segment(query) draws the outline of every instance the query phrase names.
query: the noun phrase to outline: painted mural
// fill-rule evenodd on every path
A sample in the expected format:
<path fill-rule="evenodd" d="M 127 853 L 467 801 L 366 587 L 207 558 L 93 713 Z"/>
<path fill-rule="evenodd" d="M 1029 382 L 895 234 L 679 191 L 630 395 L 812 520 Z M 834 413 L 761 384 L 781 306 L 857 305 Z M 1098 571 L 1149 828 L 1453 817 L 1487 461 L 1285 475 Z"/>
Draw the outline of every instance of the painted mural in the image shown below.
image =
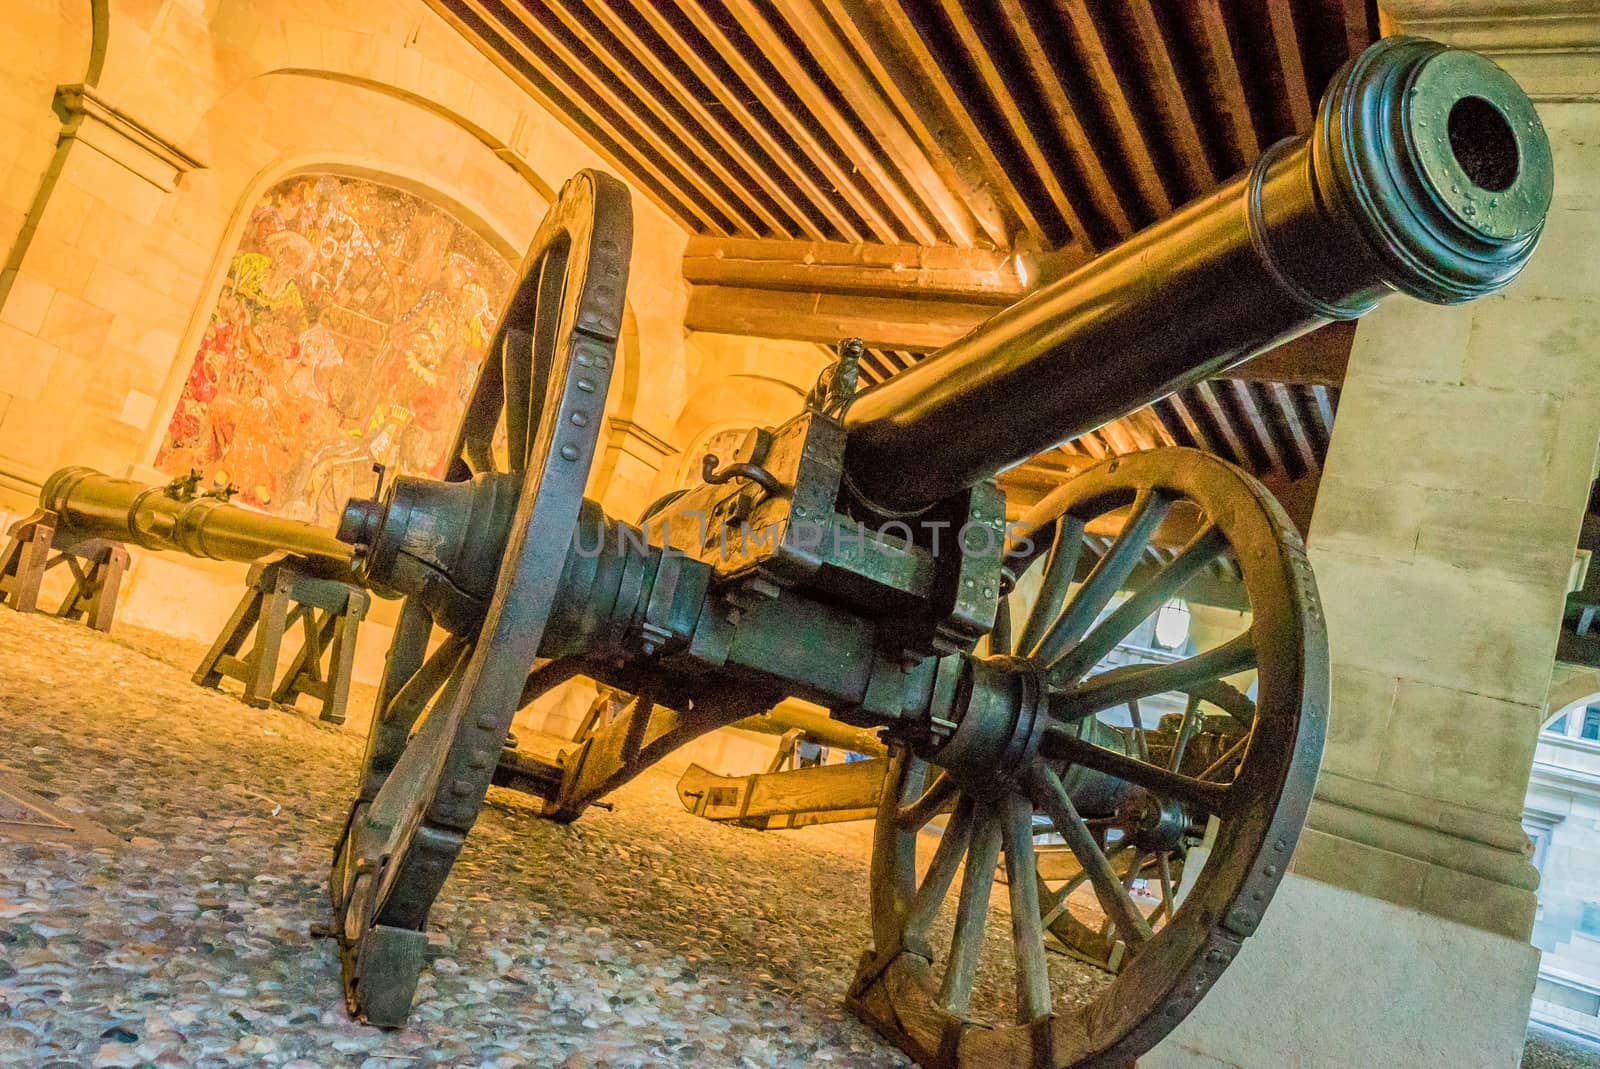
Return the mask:
<path fill-rule="evenodd" d="M 371 493 L 374 462 L 391 472 L 440 476 L 466 399 L 514 280 L 514 268 L 485 241 L 449 213 L 411 193 L 370 180 L 329 174 L 299 174 L 268 189 L 248 221 L 169 424 L 156 466 L 177 476 L 196 469 L 212 487 L 237 486 L 237 500 L 286 516 L 332 525 L 347 497 Z"/>

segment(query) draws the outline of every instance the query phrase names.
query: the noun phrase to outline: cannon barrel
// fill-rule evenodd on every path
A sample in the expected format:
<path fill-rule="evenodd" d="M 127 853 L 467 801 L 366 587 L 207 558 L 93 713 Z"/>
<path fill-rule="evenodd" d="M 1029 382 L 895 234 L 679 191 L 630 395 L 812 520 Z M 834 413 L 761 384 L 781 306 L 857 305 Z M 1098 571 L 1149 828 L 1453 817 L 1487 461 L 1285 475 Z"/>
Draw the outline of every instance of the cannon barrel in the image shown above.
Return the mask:
<path fill-rule="evenodd" d="M 1332 80 L 1309 133 L 1268 148 L 1250 172 L 1027 297 L 909 370 L 857 396 L 847 413 L 846 476 L 863 502 L 887 514 L 915 512 L 1025 459 L 1328 322 L 1360 316 L 1395 291 L 1445 305 L 1495 292 L 1513 279 L 1534 249 L 1552 196 L 1553 172 L 1549 145 L 1531 102 L 1504 70 L 1479 55 L 1415 38 L 1386 38 L 1351 61 Z"/>
<path fill-rule="evenodd" d="M 172 550 L 198 557 L 249 563 L 284 551 L 349 564 L 352 548 L 336 539 L 333 531 L 231 505 L 220 496 L 178 494 L 169 486 L 157 486 L 111 477 L 84 467 L 68 467 L 55 472 L 41 487 L 40 506 L 58 515 L 59 528 L 75 536 L 104 538 L 133 544 L 154 550 Z"/>

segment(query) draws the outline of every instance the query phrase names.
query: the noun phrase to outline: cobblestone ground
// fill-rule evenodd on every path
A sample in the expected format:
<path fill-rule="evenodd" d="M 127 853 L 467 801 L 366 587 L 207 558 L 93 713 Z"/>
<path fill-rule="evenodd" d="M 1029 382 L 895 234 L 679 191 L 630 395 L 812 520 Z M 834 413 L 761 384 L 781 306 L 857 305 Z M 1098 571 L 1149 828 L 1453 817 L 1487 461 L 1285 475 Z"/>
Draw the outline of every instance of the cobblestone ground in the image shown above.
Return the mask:
<path fill-rule="evenodd" d="M 131 629 L 113 640 L 58 621 L 0 610 L 0 774 L 107 829 L 126 844 L 109 848 L 0 841 L 0 1067 L 198 1066 L 401 1067 L 426 1065 L 561 1067 L 884 1067 L 909 1064 L 842 1009 L 842 995 L 867 936 L 865 839 L 858 824 L 765 834 L 704 823 L 682 812 L 667 775 L 652 771 L 614 796 L 616 807 L 563 827 L 538 819 L 524 797 L 495 789 L 432 916 L 438 939 L 407 1030 L 387 1033 L 352 1024 L 342 1009 L 334 947 L 307 934 L 327 916 L 323 876 L 360 760 L 361 733 L 281 710 L 256 711 L 188 682 L 200 650 Z M 1591 1049 L 1535 1033 L 1524 1066 L 1540 1069 L 1600 1064 Z M 1005 919 L 996 915 L 990 939 L 1003 943 Z M 979 988 L 1006 986 L 1010 977 L 995 972 Z M 1072 982 L 1053 959 L 1058 992 Z"/>
<path fill-rule="evenodd" d="M 334 946 L 307 936 L 310 925 L 327 919 L 324 874 L 360 760 L 361 735 L 291 713 L 256 710 L 189 684 L 187 672 L 77 626 L 0 609 L 0 774 L 107 828 L 128 845 L 110 849 L 0 841 L 0 1066 L 412 1066 L 898 1066 L 908 1064 L 845 1011 L 841 997 L 866 938 L 864 855 L 824 829 L 770 835 L 708 824 L 683 813 L 664 774 L 652 773 L 617 794 L 615 812 L 595 811 L 570 827 L 539 820 L 523 797 L 495 789 L 431 918 L 443 940 L 421 982 L 410 1028 L 388 1033 L 352 1024 L 343 1013 Z"/>
<path fill-rule="evenodd" d="M 1600 1065 L 1600 1044 L 1535 1025 L 1529 1031 L 1521 1069 L 1592 1069 Z"/>

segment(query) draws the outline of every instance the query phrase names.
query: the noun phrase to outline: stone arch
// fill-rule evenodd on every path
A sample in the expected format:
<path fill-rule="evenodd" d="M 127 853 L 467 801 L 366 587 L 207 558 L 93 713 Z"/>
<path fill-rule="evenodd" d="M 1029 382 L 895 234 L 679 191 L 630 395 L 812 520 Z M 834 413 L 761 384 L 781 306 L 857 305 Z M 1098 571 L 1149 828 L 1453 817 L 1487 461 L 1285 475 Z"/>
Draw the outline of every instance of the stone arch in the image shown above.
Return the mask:
<path fill-rule="evenodd" d="M 369 155 L 331 150 L 310 149 L 280 156 L 256 171 L 232 196 L 224 226 L 214 229 L 209 264 L 198 286 L 155 404 L 156 418 L 148 428 L 138 462 L 149 466 L 159 449 L 168 417 L 181 393 L 190 362 L 221 289 L 233 251 L 237 246 L 253 208 L 269 187 L 295 174 L 319 171 L 368 178 L 404 189 L 448 210 L 515 265 L 519 264 L 532 228 L 525 219 L 513 221 L 500 216 L 468 192 L 441 182 L 421 169 L 400 159 L 378 160 Z M 549 203 L 540 198 L 539 215 Z"/>
<path fill-rule="evenodd" d="M 687 444 L 677 464 L 663 467 L 653 488 L 657 494 L 685 485 L 693 485 L 698 479 L 702 451 L 698 447 L 720 432 L 764 425 L 774 425 L 797 414 L 805 392 L 791 382 L 761 374 L 729 374 L 699 385 L 694 389 L 680 413 L 670 435 L 672 442 Z"/>
<path fill-rule="evenodd" d="M 1584 704 L 1600 696 L 1600 671 L 1590 668 L 1570 665 L 1558 664 L 1540 723 L 1542 729 L 1577 705 Z"/>

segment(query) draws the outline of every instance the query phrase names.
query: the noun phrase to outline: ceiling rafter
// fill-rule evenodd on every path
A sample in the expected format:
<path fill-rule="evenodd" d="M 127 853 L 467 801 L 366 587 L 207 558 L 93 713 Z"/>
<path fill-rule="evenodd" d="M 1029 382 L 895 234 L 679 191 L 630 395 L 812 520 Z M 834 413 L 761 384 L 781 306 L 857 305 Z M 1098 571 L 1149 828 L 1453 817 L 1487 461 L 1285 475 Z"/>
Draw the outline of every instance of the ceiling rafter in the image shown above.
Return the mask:
<path fill-rule="evenodd" d="M 1376 9 L 1371 0 L 594 0 L 427 0 L 444 17 L 692 234 L 685 258 L 689 328 L 824 343 L 863 337 L 862 382 L 869 385 L 902 372 L 1041 284 L 1212 190 L 1278 139 L 1309 128 L 1323 87 L 1338 66 L 1376 35 Z M 1087 459 L 1177 443 L 1217 453 L 1306 498 L 1325 456 L 1350 346 L 1350 327 L 1336 324 L 1275 349 L 1065 444 L 1059 457 Z M 1063 464 L 1043 462 L 1029 478 L 1046 478 Z"/>
<path fill-rule="evenodd" d="M 686 78 L 672 68 L 668 59 L 646 42 L 643 35 L 649 30 L 637 27 L 621 16 L 604 0 L 586 0 L 588 10 L 630 55 L 701 129 L 702 135 L 698 142 L 726 152 L 751 182 L 754 189 L 781 209 L 788 224 L 778 228 L 780 232 L 798 231 L 808 237 L 822 239 L 827 233 L 814 216 L 816 207 L 805 208 L 775 172 L 771 158 L 756 145 L 748 144 L 743 132 L 730 128 L 725 118 L 715 114 L 698 87 L 691 88 Z"/>

